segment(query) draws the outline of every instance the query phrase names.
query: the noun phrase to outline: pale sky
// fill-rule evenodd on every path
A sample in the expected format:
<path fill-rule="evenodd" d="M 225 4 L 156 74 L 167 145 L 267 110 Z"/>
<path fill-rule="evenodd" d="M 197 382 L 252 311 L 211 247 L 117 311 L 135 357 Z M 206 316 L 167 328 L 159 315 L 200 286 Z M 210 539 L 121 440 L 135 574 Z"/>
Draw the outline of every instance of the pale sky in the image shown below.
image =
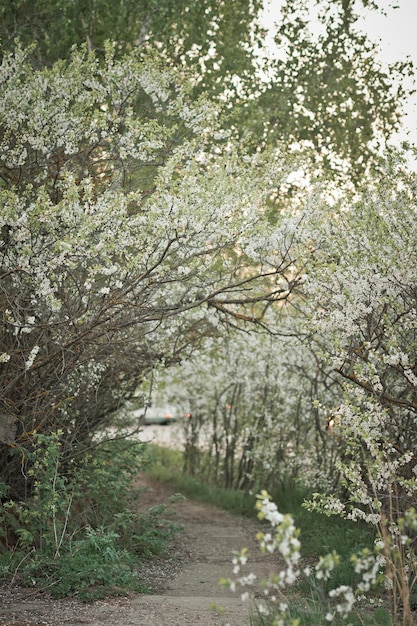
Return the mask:
<path fill-rule="evenodd" d="M 417 17 L 417 0 L 398 0 L 394 2 L 387 0 L 381 0 L 380 3 L 386 11 L 387 15 L 383 16 L 373 11 L 369 12 L 363 23 L 363 29 L 376 41 L 380 41 L 381 49 L 381 58 L 388 63 L 398 60 L 404 60 L 409 56 L 416 66 L 415 70 L 417 75 L 417 35 L 416 31 Z M 407 104 L 406 111 L 407 115 L 404 121 L 405 131 L 401 135 L 404 139 L 408 130 L 410 140 L 417 145 L 417 94 L 413 94 Z M 398 7 L 394 9 L 389 6 L 394 5 Z"/>
<path fill-rule="evenodd" d="M 381 59 L 385 64 L 400 60 L 404 60 L 409 56 L 416 66 L 415 70 L 417 80 L 417 0 L 378 0 L 378 4 L 386 11 L 386 17 L 374 11 L 366 11 L 360 27 L 375 41 L 380 42 L 381 50 Z M 399 134 L 398 141 L 408 139 L 417 146 L 417 94 L 413 94 L 406 106 L 406 116 L 404 120 L 404 130 Z M 274 19 L 278 18 L 282 0 L 264 0 L 268 10 L 265 16 L 265 25 L 272 25 Z M 311 0 L 312 6 L 314 6 L 313 0 Z M 412 87 L 412 83 L 406 86 Z M 417 169 L 417 163 L 413 169 Z M 395 10 L 392 6 L 396 6 Z"/>

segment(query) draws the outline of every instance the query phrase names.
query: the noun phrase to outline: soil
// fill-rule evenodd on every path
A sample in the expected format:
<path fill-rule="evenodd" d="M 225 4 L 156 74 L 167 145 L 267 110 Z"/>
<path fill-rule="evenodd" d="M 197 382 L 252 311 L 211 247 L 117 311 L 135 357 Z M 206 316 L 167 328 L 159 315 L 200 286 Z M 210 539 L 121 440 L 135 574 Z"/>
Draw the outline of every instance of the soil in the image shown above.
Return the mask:
<path fill-rule="evenodd" d="M 261 555 L 257 547 L 255 537 L 260 525 L 255 521 L 229 514 L 215 507 L 179 497 L 174 499 L 173 489 L 142 476 L 138 485 L 141 490 L 140 507 L 144 510 L 157 504 L 165 504 L 169 511 L 169 519 L 183 528 L 175 535 L 165 556 L 153 558 L 141 566 L 140 577 L 150 590 L 150 594 L 131 593 L 123 596 L 114 596 L 88 605 L 71 598 L 57 600 L 35 589 L 0 587 L 0 626 L 225 626 L 246 626 L 249 622 L 250 607 L 241 599 L 240 595 L 222 587 L 219 583 L 221 577 L 232 577 L 232 564 L 233 552 L 245 547 L 250 548 L 250 571 L 261 578 L 278 569 L 277 557 L 271 556 L 267 558 Z"/>

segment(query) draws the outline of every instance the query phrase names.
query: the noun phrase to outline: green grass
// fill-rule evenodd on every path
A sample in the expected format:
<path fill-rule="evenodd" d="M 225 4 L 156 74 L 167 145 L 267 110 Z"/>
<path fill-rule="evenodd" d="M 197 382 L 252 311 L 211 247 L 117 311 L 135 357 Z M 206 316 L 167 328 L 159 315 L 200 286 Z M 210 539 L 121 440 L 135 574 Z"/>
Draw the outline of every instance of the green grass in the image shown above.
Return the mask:
<path fill-rule="evenodd" d="M 243 492 L 224 488 L 210 484 L 190 475 L 183 473 L 182 468 L 182 452 L 156 446 L 152 444 L 147 447 L 151 465 L 147 473 L 159 482 L 171 485 L 178 492 L 191 499 L 217 506 L 234 514 L 252 517 L 256 516 L 255 507 L 256 496 Z"/>

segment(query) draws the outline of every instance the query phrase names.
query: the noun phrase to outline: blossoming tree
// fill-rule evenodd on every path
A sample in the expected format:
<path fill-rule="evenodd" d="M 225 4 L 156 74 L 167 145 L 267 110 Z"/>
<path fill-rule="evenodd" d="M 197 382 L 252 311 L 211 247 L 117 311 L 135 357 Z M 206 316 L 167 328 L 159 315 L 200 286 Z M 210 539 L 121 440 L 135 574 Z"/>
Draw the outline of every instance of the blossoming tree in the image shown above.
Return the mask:
<path fill-rule="evenodd" d="M 266 486 L 271 489 L 279 486 L 290 487 L 297 481 L 316 486 L 330 474 L 335 458 L 334 446 L 318 416 L 314 401 L 318 394 L 330 402 L 340 385 L 323 385 L 317 358 L 296 333 L 295 313 L 291 306 L 276 306 L 274 311 L 269 311 L 269 329 L 278 330 L 278 335 L 267 331 L 257 332 L 230 331 L 217 338 L 211 338 L 185 362 L 167 371 L 161 381 L 162 392 L 191 416 L 185 423 L 185 465 L 188 472 L 206 476 L 210 480 L 227 487 L 250 490 Z"/>
<path fill-rule="evenodd" d="M 0 39 L 4 50 L 11 50 L 17 37 L 25 46 L 34 43 L 33 56 L 37 64 L 50 65 L 58 59 L 68 58 L 72 46 L 85 45 L 102 56 L 107 39 L 116 42 L 118 52 L 134 49 L 155 51 L 167 66 L 193 69 L 195 93 L 205 93 L 228 108 L 228 123 L 233 132 L 256 150 L 262 144 L 291 146 L 294 142 L 314 148 L 311 155 L 317 166 L 360 183 L 364 175 L 376 166 L 380 146 L 385 146 L 398 128 L 403 114 L 402 105 L 408 95 L 404 79 L 414 72 L 410 60 L 402 60 L 385 68 L 379 60 L 379 49 L 361 28 L 362 12 L 379 10 L 379 3 L 366 0 L 283 0 L 279 3 L 270 3 L 259 0 L 183 0 L 177 3 L 170 0 L 63 0 L 3 0 L 0 7 Z M 273 14 L 278 21 L 263 28 L 262 12 L 270 4 L 276 10 L 278 4 L 281 12 Z M 277 53 L 271 54 L 270 40 L 273 36 Z"/>
<path fill-rule="evenodd" d="M 13 485 L 18 496 L 26 489 L 24 473 L 15 470 L 27 457 L 15 451 L 31 442 L 31 433 L 60 430 L 67 456 L 89 444 L 95 432 L 103 427 L 156 362 L 173 362 L 188 352 L 223 319 L 260 321 L 266 305 L 288 295 L 298 278 L 287 272 L 290 256 L 285 234 L 266 220 L 262 198 L 269 187 L 289 174 L 282 162 L 272 155 L 267 167 L 261 157 L 248 158 L 235 152 L 217 126 L 215 109 L 203 100 L 189 102 L 185 78 L 159 66 L 154 59 L 141 60 L 133 53 L 116 62 L 111 47 L 101 63 L 92 55 L 74 52 L 72 59 L 35 72 L 20 49 L 4 58 L 0 73 L 3 96 L 0 105 L 1 348 L 0 365 L 1 390 L 2 480 Z"/>
<path fill-rule="evenodd" d="M 344 392 L 333 406 L 319 405 L 323 419 L 328 415 L 330 428 L 340 448 L 339 467 L 345 492 L 343 497 L 316 497 L 313 507 L 374 524 L 384 545 L 388 578 L 391 582 L 395 614 L 401 597 L 405 624 L 411 623 L 410 594 L 416 582 L 416 518 L 415 514 L 417 487 L 416 366 L 416 249 L 416 175 L 405 167 L 401 161 L 385 162 L 384 176 L 370 184 L 363 194 L 314 215 L 310 221 L 310 251 L 314 260 L 306 286 L 312 323 L 320 350 L 327 355 L 328 366 L 344 383 Z"/>

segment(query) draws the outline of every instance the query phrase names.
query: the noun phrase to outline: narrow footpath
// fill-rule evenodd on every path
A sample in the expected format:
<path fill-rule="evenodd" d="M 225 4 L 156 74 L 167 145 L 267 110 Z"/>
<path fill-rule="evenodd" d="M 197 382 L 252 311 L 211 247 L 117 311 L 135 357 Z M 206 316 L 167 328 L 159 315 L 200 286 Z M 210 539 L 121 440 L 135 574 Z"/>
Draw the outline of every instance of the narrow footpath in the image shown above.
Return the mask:
<path fill-rule="evenodd" d="M 215 507 L 190 500 L 176 497 L 173 490 L 144 476 L 138 486 L 142 491 L 139 507 L 143 510 L 158 504 L 165 504 L 170 512 L 169 519 L 183 528 L 174 536 L 168 557 L 152 559 L 141 571 L 141 578 L 152 590 L 152 595 L 134 593 L 121 597 L 113 597 L 87 605 L 72 599 L 55 600 L 30 590 L 0 588 L 0 626 L 226 626 L 249 626 L 249 608 L 240 596 L 220 586 L 219 582 L 222 577 L 231 577 L 233 552 L 245 547 L 249 548 L 250 560 L 246 573 L 253 572 L 261 579 L 279 568 L 274 556 L 266 559 L 258 550 L 255 537 L 260 525 L 255 521 L 231 515 Z"/>

